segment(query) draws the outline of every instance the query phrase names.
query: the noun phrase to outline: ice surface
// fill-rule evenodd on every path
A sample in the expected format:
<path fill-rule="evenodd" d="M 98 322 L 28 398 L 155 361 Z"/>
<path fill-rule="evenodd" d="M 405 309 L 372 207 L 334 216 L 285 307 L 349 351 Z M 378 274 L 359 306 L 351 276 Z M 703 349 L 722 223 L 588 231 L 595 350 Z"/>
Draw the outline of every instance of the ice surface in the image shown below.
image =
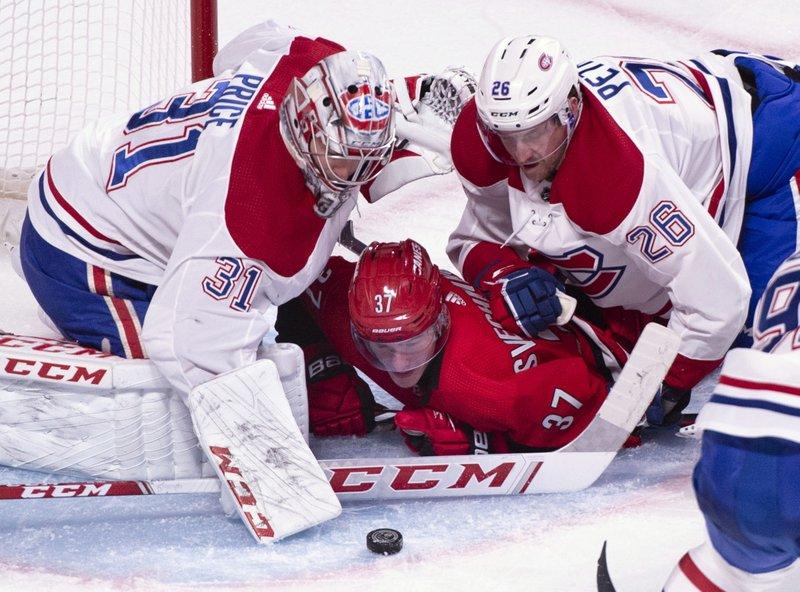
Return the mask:
<path fill-rule="evenodd" d="M 619 592 L 657 591 L 682 553 L 701 541 L 705 532 L 690 487 L 691 468 L 698 454 L 698 443 L 665 434 L 637 449 L 623 452 L 594 487 L 577 494 L 346 505 L 342 517 L 268 548 L 256 547 L 240 524 L 225 520 L 213 495 L 0 502 L 0 589 L 124 590 L 521 590 L 541 592 L 587 592 L 595 589 L 595 566 L 603 541 L 608 539 L 609 567 Z M 260 19 L 272 18 L 381 56 L 393 75 L 436 70 L 453 63 L 478 71 L 488 49 L 501 36 L 534 32 L 561 36 L 578 60 L 602 53 L 675 57 L 718 47 L 754 50 L 800 60 L 800 15 L 795 0 L 754 2 L 739 0 L 673 1 L 540 0 L 536 1 L 410 0 L 400 3 L 310 1 L 267 3 L 257 0 L 219 0 L 221 42 Z M 444 251 L 445 238 L 457 222 L 464 200 L 453 175 L 414 184 L 373 206 L 362 204 L 354 228 L 362 240 L 391 240 L 414 236 L 427 247 L 436 263 L 449 267 Z M 26 334 L 51 335 L 38 319 L 29 292 L 3 259 L 0 263 L 0 289 L 4 295 L 0 329 Z M 385 456 L 405 454 L 395 433 L 359 438 L 339 438 L 313 444 L 321 456 Z M 363 542 L 369 529 L 387 526 L 403 531 L 406 546 L 398 556 L 382 557 L 368 553 Z M 0 468 L 0 482 L 42 481 L 42 475 Z M 709 384 L 703 383 L 697 401 L 708 396 Z M 788 590 L 800 590 L 799 579 Z"/>

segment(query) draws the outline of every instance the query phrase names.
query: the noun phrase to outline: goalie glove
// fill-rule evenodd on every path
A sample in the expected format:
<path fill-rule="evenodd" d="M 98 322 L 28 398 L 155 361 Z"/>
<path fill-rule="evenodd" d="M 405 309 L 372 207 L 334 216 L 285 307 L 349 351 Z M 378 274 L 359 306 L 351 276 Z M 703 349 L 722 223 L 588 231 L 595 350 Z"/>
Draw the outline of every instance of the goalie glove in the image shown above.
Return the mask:
<path fill-rule="evenodd" d="M 375 402 L 370 388 L 358 375 L 352 366 L 344 362 L 338 354 L 327 344 L 318 344 L 304 348 L 309 409 L 310 430 L 316 436 L 364 435 L 375 428 L 375 415 L 386 410 Z"/>
<path fill-rule="evenodd" d="M 396 414 L 395 423 L 400 430 L 408 448 L 421 456 L 440 456 L 504 452 L 508 451 L 507 442 L 503 435 L 477 431 L 464 423 L 453 420 L 449 414 L 427 408 L 410 409 L 406 408 Z"/>
<path fill-rule="evenodd" d="M 419 98 L 419 103 L 428 108 L 452 129 L 462 109 L 475 93 L 477 86 L 475 78 L 464 69 L 453 67 L 449 67 L 439 74 L 428 76 L 421 79 Z M 422 108 L 418 107 L 418 111 Z"/>
<path fill-rule="evenodd" d="M 450 151 L 450 139 L 453 126 L 462 109 L 475 93 L 476 82 L 473 76 L 459 68 L 449 68 L 438 74 L 407 78 L 404 84 L 396 84 L 397 135 L 400 142 L 397 148 L 401 150 L 407 150 L 422 157 L 426 162 L 431 174 L 445 174 L 451 172 L 453 168 Z"/>

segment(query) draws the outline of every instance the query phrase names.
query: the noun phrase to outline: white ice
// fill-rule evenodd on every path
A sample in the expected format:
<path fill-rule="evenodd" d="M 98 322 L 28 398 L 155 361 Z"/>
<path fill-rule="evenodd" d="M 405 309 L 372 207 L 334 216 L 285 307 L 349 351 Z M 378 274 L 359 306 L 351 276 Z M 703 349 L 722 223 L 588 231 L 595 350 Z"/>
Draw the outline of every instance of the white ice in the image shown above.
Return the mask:
<path fill-rule="evenodd" d="M 105 590 L 445 590 L 523 590 L 541 592 L 595 591 L 595 564 L 604 540 L 608 541 L 610 570 L 619 592 L 658 591 L 681 554 L 704 539 L 703 523 L 691 490 L 690 478 L 699 443 L 665 434 L 637 449 L 623 452 L 593 488 L 574 494 L 347 505 L 340 518 L 268 548 L 255 546 L 241 525 L 224 519 L 214 495 L 0 502 L 0 589 Z M 602 54 L 678 57 L 718 47 L 756 51 L 800 60 L 800 11 L 795 0 L 618 1 L 588 0 L 492 1 L 463 0 L 370 2 L 220 0 L 220 36 L 223 43 L 248 25 L 269 17 L 381 56 L 393 75 L 438 70 L 447 65 L 462 65 L 477 72 L 488 49 L 501 36 L 534 32 L 560 36 L 578 60 Z M 422 241 L 439 264 L 449 267 L 444 252 L 446 237 L 456 223 L 464 201 L 453 175 L 415 184 L 373 206 L 362 204 L 355 230 L 362 240 L 392 240 L 412 236 Z M 0 328 L 21 334 L 51 334 L 39 321 L 28 289 L 1 260 L 0 289 L 4 295 Z M 320 456 L 404 455 L 397 434 L 388 433 L 362 439 L 342 438 L 314 444 Z M 384 558 L 367 552 L 363 540 L 370 529 L 387 526 L 403 531 L 406 548 L 398 555 Z M 43 481 L 41 475 L 0 468 L 0 482 Z M 699 389 L 698 402 L 709 395 L 708 381 Z M 800 590 L 799 578 L 787 590 Z"/>

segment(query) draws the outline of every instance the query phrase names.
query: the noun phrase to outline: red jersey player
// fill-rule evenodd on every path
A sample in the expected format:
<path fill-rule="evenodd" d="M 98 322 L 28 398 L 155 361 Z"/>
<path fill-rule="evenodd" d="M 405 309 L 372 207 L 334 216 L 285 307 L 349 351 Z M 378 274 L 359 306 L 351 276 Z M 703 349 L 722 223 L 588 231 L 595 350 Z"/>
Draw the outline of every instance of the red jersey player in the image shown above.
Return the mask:
<path fill-rule="evenodd" d="M 406 407 L 394 418 L 410 446 L 421 453 L 447 454 L 514 449 L 556 449 L 568 443 L 587 426 L 606 397 L 609 385 L 628 354 L 604 331 L 577 317 L 563 327 L 554 327 L 532 339 L 510 334 L 492 316 L 487 300 L 463 280 L 434 266 L 423 247 L 411 239 L 398 243 L 374 243 L 365 250 L 357 265 L 334 256 L 323 273 L 306 291 L 301 302 L 293 301 L 294 310 L 284 309 L 278 319 L 279 341 L 295 341 L 305 348 L 312 429 L 317 435 L 367 432 L 373 424 L 375 408 L 369 389 L 356 375 L 350 364 L 360 369 Z M 303 307 L 317 322 L 298 322 Z M 466 434 L 474 429 L 472 443 Z"/>

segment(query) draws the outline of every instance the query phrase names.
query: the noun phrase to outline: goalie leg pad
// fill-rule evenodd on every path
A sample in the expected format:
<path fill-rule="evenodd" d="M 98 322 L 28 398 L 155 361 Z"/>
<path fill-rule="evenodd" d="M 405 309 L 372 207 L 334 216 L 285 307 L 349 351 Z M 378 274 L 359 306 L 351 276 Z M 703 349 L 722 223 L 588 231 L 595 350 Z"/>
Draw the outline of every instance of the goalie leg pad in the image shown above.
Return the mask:
<path fill-rule="evenodd" d="M 222 375 L 193 389 L 189 396 L 189 406 L 197 436 L 217 475 L 235 498 L 238 513 L 257 542 L 270 543 L 335 517 L 341 513 L 341 506 L 320 466 L 308 447 L 297 425 L 282 387 L 277 366 L 270 360 L 263 360 Z"/>

